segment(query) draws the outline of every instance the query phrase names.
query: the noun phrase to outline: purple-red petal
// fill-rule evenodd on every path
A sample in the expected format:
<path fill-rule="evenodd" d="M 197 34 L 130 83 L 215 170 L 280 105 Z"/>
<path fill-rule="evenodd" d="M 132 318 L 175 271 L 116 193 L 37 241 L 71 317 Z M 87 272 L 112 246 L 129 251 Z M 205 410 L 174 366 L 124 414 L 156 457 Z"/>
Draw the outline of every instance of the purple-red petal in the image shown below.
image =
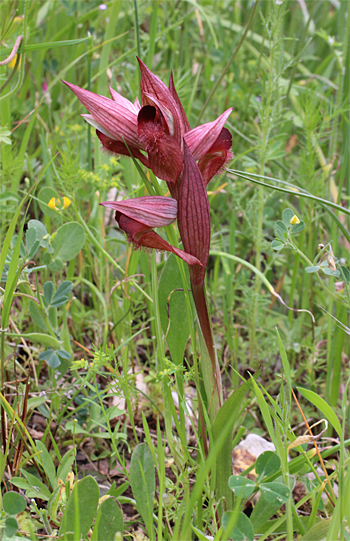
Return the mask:
<path fill-rule="evenodd" d="M 130 157 L 130 153 L 144 165 L 148 168 L 150 167 L 149 162 L 147 156 L 143 155 L 138 148 L 129 143 L 127 147 L 123 142 L 112 139 L 104 134 L 98 130 L 95 131 L 97 135 L 102 144 L 104 150 L 113 154 L 126 156 Z"/>
<path fill-rule="evenodd" d="M 208 198 L 202 176 L 198 167 L 185 141 L 184 144 L 184 169 L 179 189 L 178 204 L 178 226 L 185 251 L 196 257 L 202 263 L 203 267 L 190 267 L 190 272 L 191 284 L 198 285 L 204 284 L 205 274 L 209 254 L 210 242 L 210 214 Z"/>
<path fill-rule="evenodd" d="M 219 136 L 206 155 L 201 158 L 198 163 L 198 166 L 201 172 L 205 184 L 207 185 L 211 178 L 217 174 L 224 171 L 225 165 L 232 159 L 233 155 L 231 150 L 232 142 L 232 134 L 225 128 L 223 128 Z"/>
<path fill-rule="evenodd" d="M 196 257 L 172 246 L 159 235 L 145 225 L 130 218 L 116 211 L 116 219 L 120 227 L 127 235 L 128 241 L 132 243 L 135 248 L 140 248 L 153 249 L 171 252 L 178 256 L 190 265 L 195 265 L 200 268 L 201 263 Z"/>
<path fill-rule="evenodd" d="M 128 144 L 132 144 L 136 147 L 139 147 L 139 141 L 137 131 L 137 115 L 127 108 L 122 106 L 113 100 L 81 88 L 71 83 L 63 81 L 75 94 L 81 102 L 91 114 L 96 121 L 114 137 L 121 141 L 124 139 Z"/>
<path fill-rule="evenodd" d="M 163 196 L 146 196 L 137 198 L 118 201 L 107 201 L 99 204 L 105 207 L 111 208 L 132 219 L 151 228 L 168 226 L 176 220 L 177 216 L 177 200 Z"/>
<path fill-rule="evenodd" d="M 185 112 L 176 90 L 173 79 L 173 73 L 171 72 L 169 83 L 169 89 L 176 103 L 177 107 L 178 110 L 182 118 L 183 123 L 184 127 L 185 133 L 191 130 L 191 128 Z"/>
<path fill-rule="evenodd" d="M 183 123 L 181 114 L 171 92 L 163 82 L 147 68 L 147 66 L 138 58 L 141 74 L 141 84 L 142 106 L 149 102 L 145 102 L 143 97 L 145 93 L 156 98 L 161 106 L 169 110 L 173 117 L 174 127 L 174 137 L 181 149 L 182 146 L 182 141 L 185 130 Z"/>
<path fill-rule="evenodd" d="M 232 107 L 221 115 L 214 121 L 199 126 L 186 133 L 184 138 L 195 160 L 202 158 L 214 144 L 218 138 L 224 126 L 224 125 L 232 111 Z"/>

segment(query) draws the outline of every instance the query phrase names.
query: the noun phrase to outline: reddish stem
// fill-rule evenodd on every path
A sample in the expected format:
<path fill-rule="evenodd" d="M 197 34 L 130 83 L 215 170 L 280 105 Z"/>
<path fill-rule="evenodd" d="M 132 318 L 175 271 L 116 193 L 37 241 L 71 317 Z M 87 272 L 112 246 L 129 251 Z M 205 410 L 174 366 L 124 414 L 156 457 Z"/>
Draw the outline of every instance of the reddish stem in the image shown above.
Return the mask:
<path fill-rule="evenodd" d="M 216 390 L 217 391 L 219 407 L 222 405 L 221 392 L 221 378 L 215 354 L 212 330 L 207 307 L 204 284 L 194 284 L 192 281 L 192 292 L 200 325 L 212 365 L 213 375 L 215 380 Z M 209 401 L 212 397 L 208 397 Z"/>

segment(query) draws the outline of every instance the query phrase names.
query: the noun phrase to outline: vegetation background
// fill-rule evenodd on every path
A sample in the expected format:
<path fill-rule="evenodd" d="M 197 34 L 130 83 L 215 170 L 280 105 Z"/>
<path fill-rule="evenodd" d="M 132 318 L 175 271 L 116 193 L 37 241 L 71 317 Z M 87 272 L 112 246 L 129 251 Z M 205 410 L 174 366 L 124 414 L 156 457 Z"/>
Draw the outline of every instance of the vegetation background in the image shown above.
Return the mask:
<path fill-rule="evenodd" d="M 0 539 L 86 538 L 101 496 L 109 494 L 95 521 L 93 539 L 213 539 L 328 539 L 348 539 L 350 489 L 348 444 L 350 416 L 348 397 L 349 357 L 349 286 L 350 104 L 349 3 L 345 0 L 265 0 L 256 4 L 243 0 L 113 0 L 103 4 L 94 0 L 2 0 L 0 7 L 0 61 L 9 55 L 19 34 L 24 38 L 14 61 L 0 66 L 1 238 L 1 435 L 0 470 L 2 481 Z M 92 128 L 79 116 L 87 111 L 61 82 L 61 78 L 108 97 L 109 85 L 132 101 L 139 95 L 140 77 L 136 54 L 167 84 L 172 69 L 176 87 L 192 126 L 212 120 L 230 106 L 235 107 L 226 125 L 232 134 L 234 157 L 225 173 L 213 179 L 208 187 L 212 229 L 207 291 L 225 398 L 246 379 L 246 394 L 230 402 L 234 439 L 224 445 L 226 422 L 214 427 L 206 415 L 210 452 L 205 456 L 197 419 L 197 391 L 209 407 L 197 370 L 197 349 L 187 321 L 183 293 L 171 293 L 183 283 L 173 256 L 133 251 L 108 211 L 98 205 L 103 200 L 147 195 L 141 175 L 131 159 L 104 154 Z M 238 473 L 246 489 L 240 492 L 235 477 L 229 483 L 236 496 L 234 507 L 215 492 L 215 473 L 222 448 L 231 462 L 231 450 L 248 434 L 256 434 L 274 443 L 276 451 L 261 461 L 254 482 L 247 477 L 248 462 Z M 310 436 L 295 442 L 312 424 L 324 420 L 314 429 L 325 461 L 322 471 Z M 102 528 L 104 517 L 115 517 L 108 534 Z M 251 501 L 260 488 L 261 497 L 252 514 Z M 277 483 L 286 487 L 261 487 L 261 483 Z M 166 417 L 173 426 L 171 435 L 166 429 Z M 301 223 L 290 226 L 294 214 Z M 301 492 L 291 491 L 296 480 Z"/>

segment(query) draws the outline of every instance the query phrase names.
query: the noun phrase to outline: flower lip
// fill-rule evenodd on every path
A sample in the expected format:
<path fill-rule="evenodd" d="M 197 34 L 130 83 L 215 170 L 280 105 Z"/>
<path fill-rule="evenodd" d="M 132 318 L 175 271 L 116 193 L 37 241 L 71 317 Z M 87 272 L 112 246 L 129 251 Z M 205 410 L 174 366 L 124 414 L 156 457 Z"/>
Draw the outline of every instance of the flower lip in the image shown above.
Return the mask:
<path fill-rule="evenodd" d="M 108 201 L 99 204 L 105 207 L 115 209 L 119 213 L 150 228 L 161 227 L 169 225 L 175 221 L 177 217 L 177 201 L 171 198 L 162 196 L 146 196 L 133 199 L 129 199 L 121 201 Z"/>

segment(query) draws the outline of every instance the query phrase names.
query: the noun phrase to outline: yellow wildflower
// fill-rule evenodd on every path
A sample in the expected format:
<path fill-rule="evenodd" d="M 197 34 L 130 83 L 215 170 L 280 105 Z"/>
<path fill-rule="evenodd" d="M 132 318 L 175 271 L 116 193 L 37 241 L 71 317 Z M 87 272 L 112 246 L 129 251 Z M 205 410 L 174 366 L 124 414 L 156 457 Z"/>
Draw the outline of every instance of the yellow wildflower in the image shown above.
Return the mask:
<path fill-rule="evenodd" d="M 71 202 L 68 197 L 64 196 L 61 200 L 61 198 L 51 198 L 48 204 L 49 208 L 50 208 L 59 212 L 66 209 L 66 208 L 70 206 Z"/>
<path fill-rule="evenodd" d="M 299 224 L 300 222 L 300 221 L 297 215 L 295 215 L 291 218 L 290 223 L 292 225 Z"/>

